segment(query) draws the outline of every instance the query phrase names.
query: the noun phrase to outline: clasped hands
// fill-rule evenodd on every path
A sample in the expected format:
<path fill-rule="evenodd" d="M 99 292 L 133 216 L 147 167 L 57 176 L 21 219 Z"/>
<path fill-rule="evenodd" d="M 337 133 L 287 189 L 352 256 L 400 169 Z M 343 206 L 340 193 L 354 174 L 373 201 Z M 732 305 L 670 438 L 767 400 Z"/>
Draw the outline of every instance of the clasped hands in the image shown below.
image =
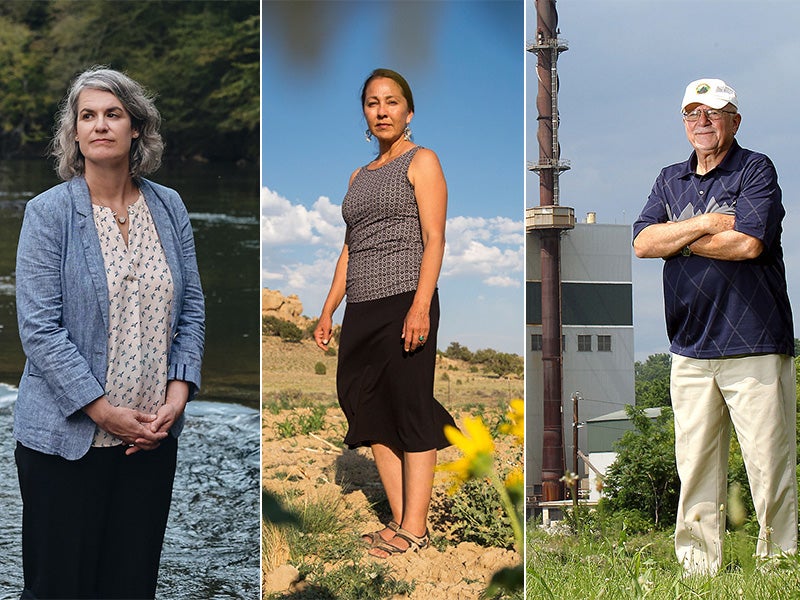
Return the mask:
<path fill-rule="evenodd" d="M 169 430 L 183 412 L 188 396 L 188 386 L 185 382 L 171 381 L 168 386 L 166 401 L 155 414 L 151 414 L 124 407 L 117 407 L 110 404 L 104 395 L 82 409 L 101 429 L 127 443 L 126 455 L 131 455 L 141 450 L 154 450 L 169 434 Z M 172 384 L 184 384 L 179 386 Z"/>

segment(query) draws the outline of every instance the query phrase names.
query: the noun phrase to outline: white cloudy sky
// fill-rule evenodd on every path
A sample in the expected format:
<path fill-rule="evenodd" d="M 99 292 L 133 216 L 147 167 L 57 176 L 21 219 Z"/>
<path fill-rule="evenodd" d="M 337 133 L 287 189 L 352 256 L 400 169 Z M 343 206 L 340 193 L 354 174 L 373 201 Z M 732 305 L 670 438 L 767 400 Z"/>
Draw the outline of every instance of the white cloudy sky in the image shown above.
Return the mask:
<path fill-rule="evenodd" d="M 442 269 L 440 294 L 442 306 L 447 309 L 447 320 L 442 324 L 439 346 L 443 348 L 452 340 L 474 349 L 491 347 L 505 351 L 521 352 L 513 319 L 521 319 L 520 304 L 524 238 L 521 221 L 502 216 L 486 217 L 451 216 L 447 223 L 447 245 Z M 344 237 L 345 228 L 341 217 L 340 206 L 322 195 L 309 207 L 293 202 L 264 186 L 261 197 L 262 252 L 263 256 L 262 281 L 265 287 L 288 290 L 299 295 L 309 316 L 321 306 L 327 292 Z M 505 332 L 492 330 L 492 321 L 502 320 L 500 309 L 513 316 Z"/>
<path fill-rule="evenodd" d="M 524 3 L 520 0 L 502 2 L 322 2 L 303 5 L 316 19 L 302 19 L 303 40 L 316 40 L 322 52 L 292 46 L 293 36 L 281 27 L 286 3 L 264 4 L 264 44 L 262 56 L 262 285 L 301 297 L 306 315 L 317 316 L 327 293 L 345 233 L 340 208 L 350 173 L 374 158 L 375 146 L 365 141 L 359 94 L 362 81 L 376 67 L 394 68 L 409 80 L 417 108 L 411 125 L 416 143 L 437 151 L 448 182 L 447 247 L 438 289 L 442 308 L 438 346 L 443 349 L 454 340 L 474 350 L 488 347 L 521 354 L 523 350 L 524 292 L 523 284 L 524 134 Z M 341 320 L 342 308 L 334 318 Z"/>

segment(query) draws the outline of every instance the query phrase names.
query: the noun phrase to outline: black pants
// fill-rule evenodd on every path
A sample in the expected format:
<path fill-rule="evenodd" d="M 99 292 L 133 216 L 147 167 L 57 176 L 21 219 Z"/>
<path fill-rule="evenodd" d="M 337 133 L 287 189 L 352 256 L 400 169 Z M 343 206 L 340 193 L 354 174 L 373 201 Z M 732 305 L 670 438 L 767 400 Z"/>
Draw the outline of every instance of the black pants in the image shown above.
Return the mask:
<path fill-rule="evenodd" d="M 177 457 L 177 440 L 169 435 L 157 449 L 125 456 L 125 447 L 93 448 L 83 457 L 74 461 L 32 450 L 18 443 L 15 453 L 23 505 L 23 542 L 24 598 L 53 599 L 152 599 L 155 595 L 160 555 L 168 516 Z"/>

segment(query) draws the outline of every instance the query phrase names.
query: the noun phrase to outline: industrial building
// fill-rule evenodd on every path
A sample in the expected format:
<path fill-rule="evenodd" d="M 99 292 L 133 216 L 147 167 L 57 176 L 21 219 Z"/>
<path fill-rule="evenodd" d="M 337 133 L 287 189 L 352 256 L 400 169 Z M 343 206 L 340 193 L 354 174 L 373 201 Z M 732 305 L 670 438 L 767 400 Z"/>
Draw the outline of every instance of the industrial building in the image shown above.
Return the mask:
<path fill-rule="evenodd" d="M 573 397 L 577 398 L 578 424 L 623 409 L 625 404 L 635 404 L 631 225 L 598 224 L 590 212 L 586 223 L 574 223 L 574 228 L 564 228 L 561 233 L 560 255 L 563 377 L 562 396 L 563 435 L 566 470 L 571 472 L 576 449 L 588 454 L 586 429 L 579 424 L 577 449 L 573 441 Z M 541 498 L 543 439 L 542 283 L 540 234 L 533 220 L 537 211 L 527 208 L 526 224 L 526 490 L 529 500 L 535 502 Z M 584 478 L 588 476 L 584 461 L 579 460 L 579 475 Z"/>

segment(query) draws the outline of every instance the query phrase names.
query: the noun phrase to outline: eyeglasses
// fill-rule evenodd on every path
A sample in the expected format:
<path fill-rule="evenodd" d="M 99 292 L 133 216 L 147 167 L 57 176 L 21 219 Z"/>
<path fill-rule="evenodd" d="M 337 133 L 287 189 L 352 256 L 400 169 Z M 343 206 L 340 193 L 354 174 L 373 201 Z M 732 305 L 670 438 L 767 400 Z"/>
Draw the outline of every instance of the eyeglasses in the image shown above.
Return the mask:
<path fill-rule="evenodd" d="M 682 112 L 683 119 L 688 122 L 695 122 L 699 120 L 702 112 L 711 121 L 719 121 L 722 117 L 723 113 L 732 114 L 736 114 L 736 111 L 728 111 L 716 109 L 696 109 L 690 112 Z"/>

